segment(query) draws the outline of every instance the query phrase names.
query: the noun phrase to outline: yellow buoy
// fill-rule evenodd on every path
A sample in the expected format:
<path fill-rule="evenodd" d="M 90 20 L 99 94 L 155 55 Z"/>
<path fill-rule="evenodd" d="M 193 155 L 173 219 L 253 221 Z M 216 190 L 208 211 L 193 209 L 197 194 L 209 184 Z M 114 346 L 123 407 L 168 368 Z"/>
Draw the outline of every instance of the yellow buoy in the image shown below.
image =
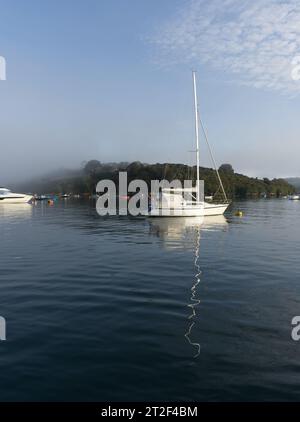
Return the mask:
<path fill-rule="evenodd" d="M 235 213 L 235 216 L 240 217 L 244 216 L 243 215 L 243 212 L 241 210 L 237 210 Z"/>

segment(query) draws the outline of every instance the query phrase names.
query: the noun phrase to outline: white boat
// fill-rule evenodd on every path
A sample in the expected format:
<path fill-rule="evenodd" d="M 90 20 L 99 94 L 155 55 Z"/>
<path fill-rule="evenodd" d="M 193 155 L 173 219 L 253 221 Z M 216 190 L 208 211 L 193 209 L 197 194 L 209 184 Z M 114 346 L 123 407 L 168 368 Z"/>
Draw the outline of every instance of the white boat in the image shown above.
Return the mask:
<path fill-rule="evenodd" d="M 9 189 L 0 187 L 0 204 L 9 204 L 26 203 L 30 202 L 33 197 L 34 196 L 30 195 L 19 193 L 14 193 L 9 190 Z"/>
<path fill-rule="evenodd" d="M 160 194 L 152 200 L 152 206 L 148 216 L 153 217 L 199 217 L 223 215 L 229 204 L 225 203 L 215 204 L 217 203 L 208 203 L 200 199 L 197 201 L 197 189 L 193 188 L 189 189 L 185 188 L 163 188 Z"/>
<path fill-rule="evenodd" d="M 292 195 L 288 198 L 291 200 L 300 200 L 300 195 L 298 195 L 294 194 L 296 195 Z"/>
<path fill-rule="evenodd" d="M 193 70 L 193 85 L 194 97 L 195 119 L 196 151 L 196 158 L 197 176 L 196 187 L 192 188 L 167 188 L 163 188 L 157 197 L 151 199 L 151 208 L 148 214 L 151 217 L 160 217 L 164 216 L 181 217 L 193 217 L 216 216 L 224 214 L 229 205 L 229 203 L 210 147 L 208 141 L 206 133 L 201 120 L 199 119 L 196 84 L 196 72 Z M 199 121 L 203 131 L 220 185 L 224 198 L 224 202 L 220 203 L 209 202 L 205 202 L 204 193 L 200 188 L 201 184 L 200 180 L 199 169 L 200 162 L 199 157 Z M 210 201 L 213 198 L 209 197 Z"/>

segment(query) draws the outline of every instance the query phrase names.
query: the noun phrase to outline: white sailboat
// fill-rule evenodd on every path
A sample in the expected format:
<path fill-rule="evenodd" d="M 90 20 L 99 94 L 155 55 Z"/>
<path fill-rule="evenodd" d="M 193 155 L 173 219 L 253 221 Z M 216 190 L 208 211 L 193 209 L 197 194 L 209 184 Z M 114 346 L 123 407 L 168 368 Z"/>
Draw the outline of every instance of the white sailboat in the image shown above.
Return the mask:
<path fill-rule="evenodd" d="M 201 121 L 199 119 L 196 82 L 196 72 L 192 71 L 193 79 L 194 102 L 195 114 L 196 161 L 197 175 L 196 188 L 163 188 L 161 192 L 156 198 L 152 198 L 151 207 L 149 214 L 150 217 L 172 216 L 175 217 L 194 217 L 215 216 L 224 214 L 229 204 L 212 152 L 208 142 L 207 136 Z M 199 120 L 209 148 L 210 153 L 224 197 L 224 202 L 222 203 L 205 202 L 204 193 L 201 196 L 200 183 L 200 176 L 199 141 Z"/>

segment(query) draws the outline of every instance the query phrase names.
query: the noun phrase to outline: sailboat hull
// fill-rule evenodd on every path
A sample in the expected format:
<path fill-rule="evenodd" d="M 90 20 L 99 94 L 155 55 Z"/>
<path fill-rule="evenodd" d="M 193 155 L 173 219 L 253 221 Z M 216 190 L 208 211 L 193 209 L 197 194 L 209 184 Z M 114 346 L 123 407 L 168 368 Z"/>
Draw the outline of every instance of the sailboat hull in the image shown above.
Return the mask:
<path fill-rule="evenodd" d="M 156 208 L 152 209 L 149 213 L 149 217 L 197 217 L 214 216 L 223 215 L 229 205 L 228 203 L 222 204 L 215 204 L 205 203 L 204 206 L 199 207 L 195 206 L 186 207 L 178 208 L 172 208 L 168 210 L 160 208 Z"/>
<path fill-rule="evenodd" d="M 222 204 L 215 204 L 205 203 L 204 210 L 204 216 L 212 216 L 223 215 L 229 205 L 228 203 Z"/>

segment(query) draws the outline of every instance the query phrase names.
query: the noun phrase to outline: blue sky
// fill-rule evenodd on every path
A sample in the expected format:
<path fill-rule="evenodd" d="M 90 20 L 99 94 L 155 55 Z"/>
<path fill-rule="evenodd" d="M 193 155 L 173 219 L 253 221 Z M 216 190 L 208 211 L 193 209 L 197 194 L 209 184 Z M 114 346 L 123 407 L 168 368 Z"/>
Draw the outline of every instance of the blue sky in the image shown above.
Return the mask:
<path fill-rule="evenodd" d="M 101 161 L 190 162 L 194 138 L 191 69 L 197 69 L 200 110 L 219 164 L 229 161 L 238 172 L 256 176 L 273 177 L 299 175 L 300 129 L 299 108 L 300 81 L 293 81 L 290 76 L 290 63 L 300 50 L 300 11 L 296 1 L 249 0 L 185 0 L 85 0 L 41 0 L 1 1 L 0 54 L 7 60 L 7 81 L 0 81 L 0 133 L 2 156 L 0 170 L 0 184 L 61 167 L 77 167 L 84 160 L 96 158 Z M 202 144 L 201 159 L 203 165 L 210 165 L 206 147 Z"/>

